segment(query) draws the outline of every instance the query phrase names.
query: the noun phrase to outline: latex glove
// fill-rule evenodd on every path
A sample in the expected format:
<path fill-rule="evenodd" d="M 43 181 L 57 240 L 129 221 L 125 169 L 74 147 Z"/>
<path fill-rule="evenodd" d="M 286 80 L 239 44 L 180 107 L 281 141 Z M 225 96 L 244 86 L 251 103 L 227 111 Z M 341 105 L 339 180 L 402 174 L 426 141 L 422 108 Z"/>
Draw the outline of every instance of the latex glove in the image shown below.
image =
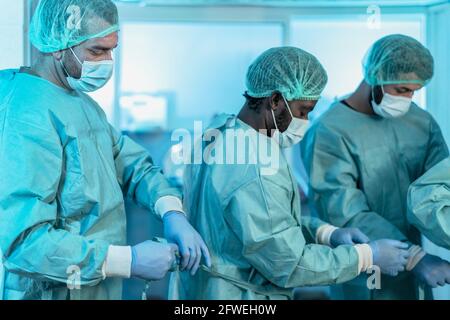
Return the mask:
<path fill-rule="evenodd" d="M 426 254 L 412 270 L 413 274 L 416 276 L 419 281 L 428 285 L 435 288 L 439 286 L 443 286 L 446 284 L 450 284 L 450 263 L 434 255 Z"/>
<path fill-rule="evenodd" d="M 174 211 L 165 214 L 163 219 L 164 227 L 164 237 L 170 242 L 176 243 L 180 249 L 181 262 L 180 271 L 190 271 L 191 275 L 195 275 L 200 265 L 202 255 L 204 258 L 207 266 L 211 267 L 209 250 L 201 237 L 196 230 L 192 227 L 183 213 Z"/>
<path fill-rule="evenodd" d="M 331 246 L 336 247 L 340 245 L 351 245 L 364 243 L 368 243 L 370 240 L 364 233 L 357 228 L 338 228 L 331 234 L 330 241 Z"/>
<path fill-rule="evenodd" d="M 143 279 L 148 281 L 159 280 L 163 279 L 173 265 L 176 260 L 176 254 L 179 248 L 174 244 L 164 244 L 151 241 L 146 241 L 132 247 L 132 255 L 131 276 Z"/>
<path fill-rule="evenodd" d="M 382 273 L 391 276 L 397 276 L 399 272 L 404 271 L 409 257 L 408 244 L 400 241 L 388 239 L 380 239 L 382 240 L 371 241 L 369 244 L 372 249 L 373 255 L 373 264 L 380 267 Z"/>

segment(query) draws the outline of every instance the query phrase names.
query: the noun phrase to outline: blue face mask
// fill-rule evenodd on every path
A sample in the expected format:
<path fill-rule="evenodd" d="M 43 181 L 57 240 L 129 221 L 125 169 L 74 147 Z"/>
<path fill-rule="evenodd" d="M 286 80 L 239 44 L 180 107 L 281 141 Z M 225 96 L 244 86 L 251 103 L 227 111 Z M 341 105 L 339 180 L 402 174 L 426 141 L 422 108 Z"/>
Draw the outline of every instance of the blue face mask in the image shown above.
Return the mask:
<path fill-rule="evenodd" d="M 86 92 L 92 92 L 97 90 L 105 86 L 107 82 L 111 79 L 113 73 L 114 67 L 114 63 L 112 60 L 94 61 L 84 61 L 83 64 L 77 56 L 71 47 L 70 50 L 82 68 L 81 77 L 78 79 L 71 77 L 61 60 L 60 61 L 61 64 L 68 76 L 67 79 L 69 86 L 74 90 Z"/>

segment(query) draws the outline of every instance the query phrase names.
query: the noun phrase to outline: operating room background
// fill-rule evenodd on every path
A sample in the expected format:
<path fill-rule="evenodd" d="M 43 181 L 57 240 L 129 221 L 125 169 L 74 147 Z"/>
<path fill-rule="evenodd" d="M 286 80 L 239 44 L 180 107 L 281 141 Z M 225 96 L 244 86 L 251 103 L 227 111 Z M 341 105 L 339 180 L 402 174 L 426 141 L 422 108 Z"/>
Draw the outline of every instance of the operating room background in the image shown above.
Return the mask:
<path fill-rule="evenodd" d="M 415 101 L 422 107 L 430 111 L 441 126 L 446 140 L 450 142 L 450 36 L 450 1 L 436 0 L 406 0 L 372 1 L 355 0 L 311 1 L 304 0 L 290 1 L 209 1 L 205 0 L 151 1 L 117 1 L 121 20 L 120 45 L 114 54 L 116 69 L 114 77 L 106 87 L 92 95 L 104 109 L 111 123 L 147 148 L 156 163 L 161 166 L 174 185 L 181 186 L 181 168 L 170 163 L 170 153 L 179 151 L 175 141 L 171 141 L 171 132 L 179 127 L 192 130 L 194 121 L 202 121 L 205 127 L 216 113 L 237 113 L 244 103 L 245 75 L 248 65 L 264 50 L 274 46 L 293 45 L 309 51 L 318 57 L 328 72 L 329 82 L 321 100 L 311 118 L 315 118 L 325 111 L 334 100 L 353 91 L 362 79 L 361 62 L 367 49 L 377 39 L 387 34 L 398 33 L 410 35 L 425 44 L 432 51 L 436 65 L 434 78 L 428 87 L 415 96 Z M 29 64 L 34 54 L 27 37 L 28 25 L 36 0 L 0 0 L 0 69 L 13 68 Z M 144 211 L 131 203 L 127 203 L 129 244 L 134 244 L 161 234 L 161 223 Z M 295 148 L 286 154 L 293 167 L 300 187 L 306 192 L 307 184 L 300 160 L 299 149 Z M 145 284 L 138 280 L 125 280 L 124 299 L 139 299 Z M 151 298 L 164 299 L 167 293 L 167 279 L 151 284 L 148 294 Z M 450 260 L 450 252 L 427 243 L 427 250 Z M 437 298 L 450 300 L 450 286 L 434 290 Z M 327 295 L 327 288 L 322 288 L 323 297 Z"/>

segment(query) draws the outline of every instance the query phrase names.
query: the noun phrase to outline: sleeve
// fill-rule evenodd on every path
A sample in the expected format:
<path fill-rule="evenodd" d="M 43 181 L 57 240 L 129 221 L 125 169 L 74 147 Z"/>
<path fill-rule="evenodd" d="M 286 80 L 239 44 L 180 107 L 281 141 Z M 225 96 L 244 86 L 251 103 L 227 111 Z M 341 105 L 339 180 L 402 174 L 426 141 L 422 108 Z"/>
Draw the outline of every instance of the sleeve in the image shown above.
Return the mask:
<path fill-rule="evenodd" d="M 105 260 L 109 244 L 105 241 L 88 239 L 82 236 L 58 228 L 59 218 L 57 208 L 58 199 L 57 192 L 62 179 L 61 175 L 64 170 L 62 147 L 57 134 L 19 121 L 15 121 L 0 127 L 0 248 L 4 255 L 3 262 L 7 271 L 42 281 L 66 282 L 69 276 L 68 269 L 76 266 L 80 271 L 80 284 L 92 286 L 103 280 L 102 266 Z"/>
<path fill-rule="evenodd" d="M 146 150 L 128 137 L 120 134 L 110 125 L 111 132 L 113 139 L 113 150 L 118 181 L 125 195 L 160 218 L 166 213 L 170 211 L 178 211 L 183 212 L 181 198 L 181 194 L 176 188 L 172 188 L 162 173 L 159 167 L 154 165 L 153 161 Z"/>
<path fill-rule="evenodd" d="M 304 215 L 301 216 L 302 227 L 302 231 L 304 235 L 307 242 L 308 243 L 317 243 L 317 238 L 319 229 L 324 227 L 324 226 L 328 225 L 327 223 L 316 217 Z"/>
<path fill-rule="evenodd" d="M 423 234 L 437 245 L 450 249 L 450 158 L 447 158 L 428 171 L 425 175 L 420 178 L 410 186 L 408 194 L 408 218 L 409 222 L 419 229 Z"/>
<path fill-rule="evenodd" d="M 313 244 L 307 246 L 300 226 L 294 217 L 289 203 L 280 191 L 280 187 L 269 182 L 256 179 L 237 189 L 230 197 L 225 216 L 226 221 L 237 237 L 242 243 L 242 254 L 246 261 L 265 277 L 277 286 L 285 288 L 341 283 L 352 279 L 358 275 L 359 258 L 357 250 L 351 246 L 341 246 L 335 249 L 325 246 Z"/>
<path fill-rule="evenodd" d="M 425 161 L 424 172 L 428 171 L 431 168 L 441 161 L 447 158 L 449 155 L 448 147 L 443 136 L 440 127 L 436 122 L 431 116 L 430 131 L 430 137 L 428 145 L 427 156 Z"/>
<path fill-rule="evenodd" d="M 317 124 L 308 131 L 302 144 L 302 152 L 304 164 L 310 179 L 310 197 L 319 216 L 323 219 L 338 227 L 357 227 L 372 240 L 383 238 L 389 238 L 407 242 L 407 237 L 394 225 L 377 213 L 370 209 L 365 194 L 356 186 L 359 178 L 359 173 L 345 142 L 341 136 L 328 131 L 328 130 Z"/>

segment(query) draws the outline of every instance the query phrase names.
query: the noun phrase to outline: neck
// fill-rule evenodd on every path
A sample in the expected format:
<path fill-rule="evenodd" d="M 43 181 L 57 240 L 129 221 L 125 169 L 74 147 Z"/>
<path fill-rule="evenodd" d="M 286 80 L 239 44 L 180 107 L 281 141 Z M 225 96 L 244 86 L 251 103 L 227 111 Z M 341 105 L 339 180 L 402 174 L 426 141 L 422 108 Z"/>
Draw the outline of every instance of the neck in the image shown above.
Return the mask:
<path fill-rule="evenodd" d="M 64 89 L 69 90 L 64 80 L 65 76 L 63 72 L 61 67 L 56 65 L 60 63 L 54 59 L 52 55 L 41 55 L 31 67 L 27 72 L 42 78 Z"/>
<path fill-rule="evenodd" d="M 372 95 L 372 87 L 368 85 L 365 81 L 362 81 L 356 91 L 348 98 L 346 100 L 349 105 L 357 111 L 365 114 L 374 115 L 373 109 L 371 105 Z"/>
<path fill-rule="evenodd" d="M 249 107 L 247 103 L 242 107 L 242 108 L 240 112 L 237 117 L 242 121 L 257 131 L 260 132 L 260 130 L 265 130 L 269 135 L 267 128 L 267 124 L 264 117 L 262 112 L 263 106 L 261 106 L 257 109 L 253 109 Z"/>

